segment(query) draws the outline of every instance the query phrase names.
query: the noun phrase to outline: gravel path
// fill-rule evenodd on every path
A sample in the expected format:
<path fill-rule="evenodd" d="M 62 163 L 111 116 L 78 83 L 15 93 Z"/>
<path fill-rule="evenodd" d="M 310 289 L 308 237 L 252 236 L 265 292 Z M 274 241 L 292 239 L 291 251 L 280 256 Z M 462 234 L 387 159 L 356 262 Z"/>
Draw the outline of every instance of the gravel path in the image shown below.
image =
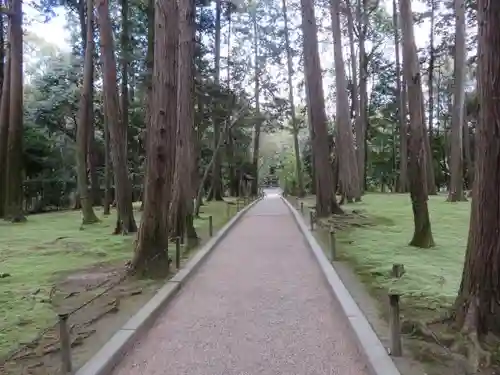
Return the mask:
<path fill-rule="evenodd" d="M 151 330 L 137 343 L 115 371 L 114 375 L 324 375 L 367 375 L 368 371 L 357 349 L 337 302 L 333 298 L 314 259 L 285 204 L 279 199 L 268 198 L 255 205 L 234 228 L 172 302 Z"/>

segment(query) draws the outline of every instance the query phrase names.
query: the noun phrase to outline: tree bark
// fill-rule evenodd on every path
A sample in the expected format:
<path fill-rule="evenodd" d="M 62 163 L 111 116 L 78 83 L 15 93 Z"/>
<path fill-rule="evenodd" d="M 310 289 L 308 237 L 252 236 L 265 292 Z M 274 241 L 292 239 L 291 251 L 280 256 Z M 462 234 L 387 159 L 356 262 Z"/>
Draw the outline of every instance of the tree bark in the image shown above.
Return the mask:
<path fill-rule="evenodd" d="M 193 98 L 194 86 L 194 70 L 195 22 L 195 7 L 194 0 L 185 0 L 180 3 L 179 8 L 179 60 L 177 122 L 176 155 L 175 174 L 169 223 L 171 228 L 178 237 L 187 232 L 188 245 L 193 246 L 199 241 L 193 223 L 194 206 L 193 208 L 194 188 L 192 183 L 193 153 L 193 142 L 192 134 L 194 126 L 194 102 Z"/>
<path fill-rule="evenodd" d="M 466 181 L 468 189 L 472 189 L 474 178 L 474 167 L 472 159 L 471 146 L 471 139 L 469 125 L 467 120 L 462 126 L 463 134 L 464 159 L 466 170 Z"/>
<path fill-rule="evenodd" d="M 6 183 L 6 194 L 5 217 L 13 222 L 21 222 L 26 221 L 23 211 L 23 137 L 24 130 L 23 125 L 23 57 L 22 0 L 12 0 L 11 5 L 12 9 L 10 34 L 11 34 L 10 42 L 11 54 L 10 79 L 9 123 L 6 163 L 7 174 Z"/>
<path fill-rule="evenodd" d="M 6 61 L 4 67 L 4 76 L 5 78 L 2 85 L 2 95 L 0 101 L 0 218 L 3 218 L 5 214 L 6 194 L 7 169 L 6 171 L 8 137 L 9 125 L 10 79 L 10 71 L 11 61 L 10 54 L 10 37 L 8 40 L 6 47 Z M 10 35 L 9 30 L 6 35 Z"/>
<path fill-rule="evenodd" d="M 346 14 L 348 30 L 349 46 L 350 54 L 351 70 L 352 72 L 351 77 L 351 81 L 352 111 L 355 123 L 356 138 L 358 131 L 356 127 L 359 116 L 359 97 L 358 76 L 357 78 L 358 70 L 358 66 L 356 56 L 355 48 L 354 25 L 354 21 L 352 11 L 352 6 L 350 0 L 345 0 Z"/>
<path fill-rule="evenodd" d="M 1 91 L 3 87 L 3 83 L 5 78 L 5 74 L 4 72 L 6 60 L 6 48 L 5 43 L 4 16 L 0 14 L 0 94 L 1 96 Z"/>
<path fill-rule="evenodd" d="M 211 182 L 212 186 L 211 193 L 207 198 L 209 200 L 223 201 L 221 173 L 221 153 L 214 151 L 217 149 L 220 136 L 221 130 L 221 120 L 218 116 L 218 111 L 214 111 L 213 123 L 214 127 L 213 142 L 213 151 L 215 155 L 214 163 L 212 165 L 212 177 Z M 220 85 L 220 69 L 221 47 L 221 26 L 222 0 L 216 0 L 215 38 L 215 58 L 214 81 L 215 85 Z"/>
<path fill-rule="evenodd" d="M 93 118 L 89 118 L 92 98 L 93 72 L 93 55 L 94 51 L 93 26 L 93 0 L 87 0 L 87 30 L 85 52 L 83 85 L 81 91 L 78 116 L 79 120 L 77 127 L 77 149 L 76 156 L 77 174 L 78 192 L 81 204 L 82 218 L 82 224 L 91 224 L 99 221 L 92 207 L 93 202 L 89 194 L 87 174 L 87 156 L 89 136 L 89 125 Z"/>
<path fill-rule="evenodd" d="M 401 77 L 400 52 L 399 23 L 399 14 L 396 0 L 393 0 L 393 17 L 394 39 L 396 62 L 396 81 L 397 85 L 396 90 L 396 98 L 398 106 L 399 134 L 400 139 L 399 146 L 399 175 L 397 187 L 397 193 L 404 193 L 408 192 L 408 174 L 407 170 L 408 164 L 408 136 L 406 104 L 406 86 L 404 78 Z"/>
<path fill-rule="evenodd" d="M 357 5 L 357 15 L 359 27 L 359 56 L 360 84 L 359 91 L 360 95 L 359 108 L 359 121 L 357 121 L 355 126 L 356 132 L 357 158 L 360 189 L 361 193 L 363 193 L 365 188 L 366 182 L 366 135 L 368 127 L 368 115 L 367 117 L 368 107 L 367 82 L 368 78 L 368 60 L 365 49 L 365 43 L 369 21 L 368 17 L 367 2 L 369 0 L 358 0 Z"/>
<path fill-rule="evenodd" d="M 337 0 L 330 0 L 330 8 L 334 46 L 335 73 L 336 79 L 336 113 L 337 135 L 336 146 L 339 171 L 339 180 L 342 190 L 348 201 L 361 200 L 360 183 L 360 176 L 358 172 L 358 166 L 349 116 L 349 109 L 348 92 L 344 62 L 342 52 L 342 46 L 340 20 L 340 6 Z M 358 143 L 358 151 L 360 147 Z M 361 156 L 365 158 L 363 153 Z"/>
<path fill-rule="evenodd" d="M 254 87 L 255 107 L 257 115 L 255 126 L 252 161 L 254 177 L 252 184 L 251 193 L 256 196 L 258 194 L 259 174 L 258 161 L 259 163 L 260 137 L 262 122 L 260 116 L 260 72 L 259 41 L 257 17 L 257 10 L 255 9 L 252 16 L 253 32 L 254 63 Z"/>
<path fill-rule="evenodd" d="M 146 169 L 144 204 L 144 209 L 132 266 L 133 271 L 147 270 L 160 265 L 168 270 L 168 217 L 174 161 L 175 143 L 172 137 L 177 129 L 177 85 L 178 65 L 177 60 L 178 38 L 178 9 L 176 0 L 164 0 L 156 2 L 155 17 L 155 44 L 152 86 L 152 96 L 153 102 L 149 105 L 151 121 L 148 126 Z"/>
<path fill-rule="evenodd" d="M 155 4 L 154 0 L 148 0 L 147 5 L 148 28 L 147 39 L 146 66 L 145 88 L 146 90 L 146 101 L 145 105 L 146 109 L 145 123 L 149 124 L 151 120 L 150 107 L 153 101 L 152 94 L 152 80 L 154 64 L 154 46 L 155 34 L 154 36 L 155 28 Z M 141 212 L 144 208 L 145 175 L 144 178 L 144 182 L 142 190 L 142 200 L 140 210 Z M 147 125 L 144 134 L 144 144 L 147 145 L 148 127 Z"/>
<path fill-rule="evenodd" d="M 308 117 L 310 129 L 314 162 L 316 193 L 316 212 L 318 217 L 326 217 L 333 213 L 336 214 L 342 214 L 343 212 L 336 200 L 333 182 L 333 172 L 331 167 L 328 140 L 327 122 L 320 62 L 319 56 L 317 32 L 317 28 L 314 10 L 314 5 L 312 0 L 301 0 L 303 43 L 304 68 L 305 74 Z"/>
<path fill-rule="evenodd" d="M 420 70 L 414 36 L 411 5 L 411 0 L 400 0 L 400 11 L 402 23 L 403 49 L 403 61 L 404 71 L 408 87 L 408 94 L 410 118 L 409 175 L 410 190 L 415 228 L 413 239 L 409 245 L 424 248 L 428 248 L 434 246 L 434 242 L 432 234 L 427 202 L 428 200 L 426 180 L 425 161 L 426 155 L 424 141 L 426 135 L 424 123 L 423 99 Z"/>
<path fill-rule="evenodd" d="M 136 232 L 137 228 L 133 214 L 131 188 L 127 167 L 127 124 L 123 123 L 123 119 L 120 112 L 116 72 L 116 63 L 114 53 L 112 28 L 109 16 L 108 0 L 99 0 L 97 6 L 100 35 L 101 50 L 103 65 L 103 86 L 105 106 L 110 133 L 111 147 L 111 156 L 113 164 L 115 183 L 115 193 L 117 205 L 117 221 L 114 234 Z"/>
<path fill-rule="evenodd" d="M 451 129 L 450 189 L 448 199 L 450 202 L 465 201 L 463 181 L 463 155 L 462 151 L 463 141 L 462 137 L 463 133 L 464 111 L 465 87 L 465 66 L 466 52 L 465 29 L 466 21 L 465 16 L 465 4 L 464 0 L 454 0 L 456 25 L 455 26 L 455 46 L 454 69 L 454 80 L 453 107 Z"/>
<path fill-rule="evenodd" d="M 299 142 L 298 136 L 299 130 L 296 114 L 294 100 L 293 84 L 292 80 L 294 72 L 293 71 L 293 65 L 292 54 L 289 37 L 288 16 L 286 0 L 282 0 L 282 8 L 284 20 L 285 48 L 286 46 L 287 62 L 288 82 L 290 110 L 291 112 L 292 132 L 294 144 L 295 162 L 297 185 L 298 190 L 296 195 L 299 197 L 304 197 L 305 195 L 301 160 Z"/>
<path fill-rule="evenodd" d="M 110 139 L 108 121 L 105 114 L 106 110 L 104 110 L 103 122 L 104 124 L 104 148 L 105 156 L 104 179 L 104 196 L 103 215 L 110 215 L 110 208 L 112 201 L 112 193 L 111 189 L 112 183 L 112 167 L 110 157 Z"/>
<path fill-rule="evenodd" d="M 500 135 L 498 128 L 500 117 L 498 110 L 498 97 L 500 97 L 500 51 L 497 44 L 500 39 L 500 2 L 478 0 L 479 43 L 478 52 L 478 88 L 480 107 L 479 119 L 476 130 L 476 149 L 481 151 L 476 153 L 475 176 L 469 234 L 461 284 L 456 302 L 456 321 L 458 325 L 471 340 L 484 338 L 488 333 L 500 335 L 499 317 L 500 313 L 500 290 L 499 285 L 500 243 L 498 239 L 498 229 L 500 225 L 500 197 L 497 190 L 500 185 L 500 170 L 498 166 L 500 158 Z M 475 345 L 475 355 L 481 349 Z"/>
<path fill-rule="evenodd" d="M 431 13 L 430 18 L 431 23 L 430 28 L 430 53 L 428 73 L 429 108 L 428 129 L 425 134 L 425 148 L 427 156 L 426 159 L 427 188 L 430 195 L 437 195 L 437 190 L 435 180 L 432 146 L 433 134 L 434 110 L 434 65 L 435 59 L 434 36 L 435 2 L 437 0 L 430 0 L 431 8 Z M 423 114 L 425 114 L 425 110 L 423 108 Z M 424 120 L 424 127 L 425 125 L 425 118 Z M 424 105 L 423 101 L 421 105 Z"/>
<path fill-rule="evenodd" d="M 226 159 L 228 166 L 229 192 L 231 196 L 237 196 L 238 190 L 235 182 L 236 180 L 235 166 L 234 155 L 234 148 L 233 135 L 232 130 L 228 126 L 227 135 Z M 232 14 L 233 13 L 229 12 L 228 17 L 228 32 L 227 49 L 228 53 L 227 58 L 227 85 L 229 91 L 231 88 L 231 66 L 230 62 L 231 52 L 231 24 Z M 226 120 L 227 122 L 231 122 L 231 115 L 229 114 Z"/>

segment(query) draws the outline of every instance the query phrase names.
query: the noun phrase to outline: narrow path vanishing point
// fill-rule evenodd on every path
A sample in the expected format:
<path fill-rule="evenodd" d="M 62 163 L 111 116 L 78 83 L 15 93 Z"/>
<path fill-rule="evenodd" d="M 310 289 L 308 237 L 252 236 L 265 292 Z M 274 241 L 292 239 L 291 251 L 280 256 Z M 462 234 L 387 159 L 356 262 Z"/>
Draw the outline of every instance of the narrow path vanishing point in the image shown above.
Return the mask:
<path fill-rule="evenodd" d="M 114 371 L 114 375 L 278 375 L 367 375 L 368 371 L 358 350 L 338 303 L 333 297 L 311 252 L 286 205 L 278 197 L 265 199 L 255 205 L 227 235 L 193 277 L 183 288 L 158 319 L 152 329 L 138 341 Z"/>

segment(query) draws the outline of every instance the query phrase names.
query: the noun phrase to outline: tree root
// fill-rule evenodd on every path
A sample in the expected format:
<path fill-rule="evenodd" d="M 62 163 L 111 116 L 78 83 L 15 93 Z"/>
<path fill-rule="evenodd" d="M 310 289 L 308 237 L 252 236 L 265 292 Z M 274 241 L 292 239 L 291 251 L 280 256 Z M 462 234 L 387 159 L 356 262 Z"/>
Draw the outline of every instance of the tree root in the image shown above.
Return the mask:
<path fill-rule="evenodd" d="M 434 343 L 445 350 L 447 355 L 453 362 L 457 369 L 457 373 L 470 375 L 477 374 L 480 369 L 490 367 L 492 363 L 492 353 L 483 347 L 479 339 L 475 322 L 475 307 L 472 303 L 468 309 L 462 329 L 458 332 L 453 334 L 440 332 L 438 336 L 433 330 L 429 328 L 429 324 L 437 324 L 449 322 L 453 319 L 453 315 L 448 313 L 443 316 L 428 323 L 420 321 L 414 322 L 407 321 L 402 323 L 402 330 L 415 336 L 418 336 L 429 342 Z"/>
<path fill-rule="evenodd" d="M 472 374 L 477 374 L 480 368 L 488 368 L 491 364 L 492 353 L 482 347 L 480 343 L 476 332 L 469 332 L 465 334 L 461 332 L 456 340 L 450 348 L 454 352 L 462 353 L 467 358 L 467 374 L 474 375 Z"/>

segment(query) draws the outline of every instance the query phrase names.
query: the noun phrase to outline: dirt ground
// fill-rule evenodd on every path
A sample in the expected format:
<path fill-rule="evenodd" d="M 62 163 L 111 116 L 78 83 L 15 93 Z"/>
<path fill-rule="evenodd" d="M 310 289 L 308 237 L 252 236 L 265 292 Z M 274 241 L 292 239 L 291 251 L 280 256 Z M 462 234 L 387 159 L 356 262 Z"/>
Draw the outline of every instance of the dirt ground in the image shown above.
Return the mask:
<path fill-rule="evenodd" d="M 73 367 L 78 368 L 97 352 L 102 345 L 152 296 L 162 283 L 157 280 L 137 280 L 126 276 L 124 265 L 117 265 L 103 264 L 66 275 L 60 275 L 52 290 L 51 297 L 51 303 L 55 311 L 59 313 L 70 313 L 68 324 L 71 339 Z M 0 367 L 0 375 L 52 375 L 61 374 L 61 362 L 59 346 L 59 327 L 56 325 L 47 329 L 35 340 L 20 346 L 16 352 L 12 353 L 10 359 Z"/>

